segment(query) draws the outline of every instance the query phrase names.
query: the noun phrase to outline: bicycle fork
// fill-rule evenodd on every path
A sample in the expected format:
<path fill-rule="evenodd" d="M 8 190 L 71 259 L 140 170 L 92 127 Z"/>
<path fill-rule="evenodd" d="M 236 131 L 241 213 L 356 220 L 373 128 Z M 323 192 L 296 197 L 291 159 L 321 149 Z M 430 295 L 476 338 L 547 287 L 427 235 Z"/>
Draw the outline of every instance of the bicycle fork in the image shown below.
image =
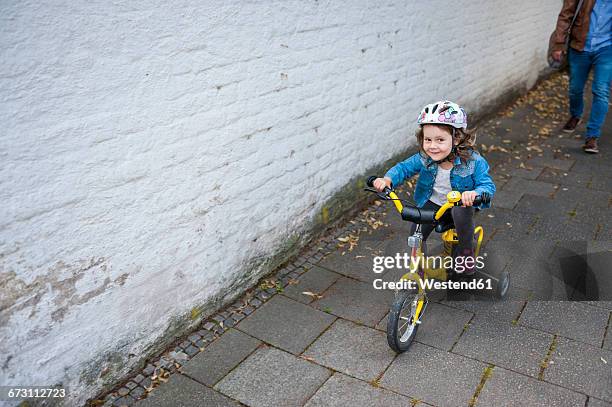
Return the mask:
<path fill-rule="evenodd" d="M 428 303 L 427 297 L 426 297 L 424 293 L 423 295 L 419 295 L 415 312 L 414 319 L 412 322 L 413 325 L 420 324 L 421 322 L 421 318 L 424 313 Z"/>
<path fill-rule="evenodd" d="M 411 249 L 411 273 L 417 273 L 419 278 L 418 285 L 418 297 L 415 312 L 413 318 L 410 322 L 412 325 L 421 324 L 421 318 L 428 304 L 427 298 L 423 288 L 422 283 L 425 277 L 424 273 L 423 266 L 420 262 L 422 259 L 423 254 L 422 249 L 423 236 L 421 230 L 421 225 L 417 224 L 415 231 L 412 235 L 408 237 L 408 245 Z"/>

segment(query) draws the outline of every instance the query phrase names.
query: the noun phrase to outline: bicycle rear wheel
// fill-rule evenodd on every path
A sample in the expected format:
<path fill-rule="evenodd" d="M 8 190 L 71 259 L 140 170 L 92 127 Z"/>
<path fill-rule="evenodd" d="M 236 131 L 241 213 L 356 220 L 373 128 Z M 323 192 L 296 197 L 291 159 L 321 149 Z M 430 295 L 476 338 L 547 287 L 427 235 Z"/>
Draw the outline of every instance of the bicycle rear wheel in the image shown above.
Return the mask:
<path fill-rule="evenodd" d="M 420 311 L 421 316 L 424 309 L 425 303 L 424 295 L 419 295 L 417 291 L 405 290 L 398 293 L 391 307 L 387 324 L 387 340 L 389 345 L 395 352 L 400 353 L 405 352 L 410 346 L 417 332 L 419 324 L 414 323 L 417 307 L 420 303 L 422 307 Z"/>

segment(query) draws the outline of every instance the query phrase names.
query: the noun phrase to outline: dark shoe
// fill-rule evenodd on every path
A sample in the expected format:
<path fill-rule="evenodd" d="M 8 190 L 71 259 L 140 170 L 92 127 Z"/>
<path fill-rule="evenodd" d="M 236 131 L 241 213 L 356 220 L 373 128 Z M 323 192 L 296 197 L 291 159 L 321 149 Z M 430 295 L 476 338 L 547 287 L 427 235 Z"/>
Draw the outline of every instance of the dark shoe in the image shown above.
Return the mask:
<path fill-rule="evenodd" d="M 581 118 L 577 117 L 571 117 L 567 122 L 562 129 L 562 131 L 569 133 L 570 133 L 574 132 L 577 126 L 581 121 Z"/>
<path fill-rule="evenodd" d="M 595 154 L 599 152 L 597 138 L 591 138 L 593 137 L 589 138 L 586 138 L 585 143 L 582 148 L 587 153 Z"/>
<path fill-rule="evenodd" d="M 457 262 L 455 269 L 455 273 L 470 276 L 474 274 L 475 270 L 475 266 L 474 249 L 465 249 L 456 257 L 455 261 Z M 462 258 L 458 263 L 457 258 Z"/>

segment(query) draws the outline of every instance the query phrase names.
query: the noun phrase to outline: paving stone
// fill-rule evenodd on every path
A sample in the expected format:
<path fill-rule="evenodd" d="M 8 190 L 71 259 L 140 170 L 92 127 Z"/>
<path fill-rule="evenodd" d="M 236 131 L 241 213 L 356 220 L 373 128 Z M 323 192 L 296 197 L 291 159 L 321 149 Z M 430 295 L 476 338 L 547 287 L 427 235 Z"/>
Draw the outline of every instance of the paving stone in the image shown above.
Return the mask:
<path fill-rule="evenodd" d="M 196 334 L 193 334 L 189 336 L 188 339 L 190 341 L 193 343 L 201 339 L 200 335 Z"/>
<path fill-rule="evenodd" d="M 150 378 L 148 377 L 147 377 L 141 382 L 141 386 L 146 389 L 150 388 L 152 386 L 152 382 Z"/>
<path fill-rule="evenodd" d="M 393 292 L 386 290 L 375 290 L 372 285 L 343 277 L 339 280 L 326 291 L 324 298 L 317 300 L 311 304 L 317 308 L 341 317 L 373 328 L 384 316 L 388 311 L 393 299 Z"/>
<path fill-rule="evenodd" d="M 602 222 L 599 226 L 595 239 L 597 241 L 606 241 L 611 242 L 612 240 L 612 229 L 605 226 L 607 225 L 603 223 Z M 608 222 L 607 224 L 611 224 L 610 223 L 611 222 L 605 221 Z"/>
<path fill-rule="evenodd" d="M 249 406 L 255 407 L 282 406 L 294 406 L 303 405 L 331 375 L 330 371 L 322 367 L 275 348 L 263 347 L 250 356 L 214 387 L 221 392 Z"/>
<path fill-rule="evenodd" d="M 218 323 L 222 323 L 225 319 L 225 317 L 219 314 L 218 314 L 214 316 L 213 317 L 212 319 Z"/>
<path fill-rule="evenodd" d="M 189 359 L 189 357 L 182 349 L 177 347 L 172 351 L 168 354 L 168 358 L 174 361 L 179 361 L 177 362 L 181 363 L 184 361 Z"/>
<path fill-rule="evenodd" d="M 546 167 L 560 170 L 567 171 L 575 164 L 575 160 L 571 159 L 559 159 L 543 157 L 534 157 L 527 160 L 525 163 L 526 166 L 531 167 L 535 166 Z"/>
<path fill-rule="evenodd" d="M 260 292 L 259 292 L 256 297 L 263 302 L 267 301 L 268 299 L 272 297 L 272 294 L 270 294 L 264 291 Z"/>
<path fill-rule="evenodd" d="M 564 301 L 529 301 L 520 318 L 520 324 L 526 326 L 531 327 L 597 346 L 601 346 L 607 324 L 609 317 L 609 313 L 605 310 L 587 305 L 580 302 Z"/>
<path fill-rule="evenodd" d="M 387 332 L 386 331 L 387 327 L 388 317 L 389 314 L 387 313 L 383 319 L 375 326 L 375 330 L 376 329 Z"/>
<path fill-rule="evenodd" d="M 577 203 L 575 211 L 575 216 L 571 219 L 582 224 L 586 224 L 587 226 L 600 225 L 603 230 L 603 235 L 611 236 L 609 225 L 612 219 L 612 211 L 608 208 L 604 208 L 600 206 L 591 204 L 588 199 L 583 200 L 581 199 L 576 199 Z M 612 240 L 610 237 L 606 240 Z"/>
<path fill-rule="evenodd" d="M 527 290 L 537 293 L 537 298 L 544 299 L 568 299 L 572 289 L 564 289 L 564 281 L 563 276 L 559 274 L 557 265 L 552 263 L 556 260 L 551 257 L 554 252 L 556 243 L 548 240 L 539 241 L 528 237 L 520 240 L 498 240 L 494 239 L 484 248 L 488 255 L 486 260 L 487 268 L 491 265 L 492 269 L 502 269 L 510 274 L 510 295 L 515 289 L 519 292 Z M 517 300 L 528 298 L 523 295 Z M 493 264 L 489 264 L 493 259 Z"/>
<path fill-rule="evenodd" d="M 536 379 L 527 377 L 522 375 L 499 367 L 495 367 L 492 372 L 490 377 L 486 382 L 477 400 L 476 406 L 522 406 L 526 407 L 539 406 L 571 407 L 580 406 L 584 406 L 586 400 L 586 396 Z"/>
<path fill-rule="evenodd" d="M 313 266 L 312 268 L 297 279 L 298 283 L 289 285 L 284 289 L 282 294 L 297 301 L 308 304 L 315 300 L 312 296 L 301 294 L 304 292 L 310 292 L 316 294 L 322 293 L 341 277 L 341 274 L 334 273 L 317 266 Z"/>
<path fill-rule="evenodd" d="M 513 290 L 511 287 L 507 298 L 503 300 L 499 300 L 482 298 L 468 297 L 470 299 L 444 300 L 442 303 L 449 306 L 467 311 L 474 314 L 480 318 L 486 318 L 499 320 L 501 322 L 511 323 L 519 314 L 525 304 L 525 300 L 515 300 L 512 298 L 518 298 L 523 296 L 519 294 L 529 293 L 522 290 L 514 297 L 512 292 L 520 289 Z"/>
<path fill-rule="evenodd" d="M 375 379 L 385 370 L 395 357 L 395 353 L 388 347 L 385 333 L 376 330 L 355 324 L 349 321 L 339 319 L 326 331 L 305 351 L 304 355 L 311 358 L 317 363 L 366 381 L 371 381 Z"/>
<path fill-rule="evenodd" d="M 257 348 L 261 342 L 254 338 L 235 329 L 230 329 L 214 342 L 209 345 L 205 350 L 184 364 L 182 368 L 183 373 L 201 383 L 212 386 L 216 383 Z"/>
<path fill-rule="evenodd" d="M 216 326 L 217 325 L 211 322 L 206 322 L 203 327 L 206 330 L 213 330 Z"/>
<path fill-rule="evenodd" d="M 236 312 L 231 314 L 231 319 L 238 322 L 242 320 L 245 316 L 246 315 Z"/>
<path fill-rule="evenodd" d="M 358 380 L 340 373 L 336 373 L 324 384 L 306 404 L 305 407 L 336 407 L 357 406 L 380 407 L 392 407 L 390 406 L 405 407 L 411 405 L 411 399 L 406 397 L 381 388 L 374 387 L 368 383 Z"/>
<path fill-rule="evenodd" d="M 251 315 L 238 324 L 238 329 L 266 342 L 295 354 L 299 354 L 311 343 L 334 321 L 335 317 L 285 297 L 281 296 L 276 296 Z"/>
<path fill-rule="evenodd" d="M 593 208 L 600 208 L 599 212 L 600 214 L 602 209 L 608 209 L 612 194 L 608 191 L 600 191 L 579 186 L 564 186 L 559 188 L 555 194 L 554 198 L 558 199 L 586 204 L 587 207 Z"/>
<path fill-rule="evenodd" d="M 140 399 L 143 395 L 144 397 L 145 392 L 144 388 L 140 387 L 137 387 L 130 392 L 130 396 L 131 396 L 136 400 Z"/>
<path fill-rule="evenodd" d="M 529 234 L 530 238 L 537 239 L 547 239 L 560 241 L 567 240 L 593 240 L 595 236 L 597 228 L 597 223 L 586 222 L 582 219 L 576 219 L 564 220 L 560 219 L 554 215 L 546 215 L 546 217 L 539 216 L 538 220 L 533 226 Z"/>
<path fill-rule="evenodd" d="M 604 309 L 610 311 L 612 311 L 612 301 L 583 301 L 583 303 L 588 304 L 588 305 Z"/>
<path fill-rule="evenodd" d="M 186 348 L 185 349 L 185 353 L 191 357 L 195 355 L 199 352 L 199 348 L 195 346 L 191 345 Z"/>
<path fill-rule="evenodd" d="M 532 294 L 531 299 L 538 300 L 567 300 L 571 298 L 574 288 L 564 281 L 563 276 L 559 274 L 558 267 L 543 260 L 527 257 L 523 258 L 518 258 L 507 266 L 505 270 L 510 274 L 511 287 L 517 287 L 521 289 L 530 291 Z"/>
<path fill-rule="evenodd" d="M 103 406 L 106 407 L 112 406 L 115 401 L 116 399 L 117 401 L 117 397 L 115 396 L 111 393 L 111 394 L 106 395 L 106 397 L 104 397 L 104 402 Z"/>
<path fill-rule="evenodd" d="M 602 346 L 604 349 L 611 350 L 612 352 L 612 326 L 609 326 Z"/>
<path fill-rule="evenodd" d="M 129 395 L 127 395 L 114 400 L 113 405 L 122 407 L 127 406 L 131 406 L 135 404 L 135 402 L 134 398 Z"/>
<path fill-rule="evenodd" d="M 587 407 L 612 407 L 612 402 L 607 402 L 594 398 L 591 397 L 588 402 Z"/>
<path fill-rule="evenodd" d="M 586 187 L 592 179 L 592 174 L 588 173 L 584 173 L 571 171 L 566 171 L 548 168 L 544 168 L 537 178 L 537 180 L 554 184 L 559 184 L 564 186 L 569 185 L 577 185 Z"/>
<path fill-rule="evenodd" d="M 496 207 L 507 209 L 513 209 L 517 204 L 522 197 L 522 193 L 518 193 L 514 191 L 508 191 L 502 189 L 495 193 L 492 205 Z"/>
<path fill-rule="evenodd" d="M 289 272 L 288 277 L 290 277 L 292 279 L 297 279 L 300 275 L 302 273 L 296 272 L 298 271 L 294 271 L 290 273 Z"/>
<path fill-rule="evenodd" d="M 513 177 L 517 177 L 525 179 L 533 180 L 537 179 L 544 169 L 540 167 L 526 167 L 524 168 L 514 168 L 510 170 L 509 174 Z M 545 182 L 550 182 L 549 180 Z"/>
<path fill-rule="evenodd" d="M 262 305 L 262 300 L 261 302 L 258 298 L 254 298 L 250 300 L 249 303 L 251 305 L 254 307 L 260 307 L 258 306 Z"/>
<path fill-rule="evenodd" d="M 520 194 L 528 194 L 545 197 L 550 197 L 551 194 L 555 192 L 554 184 L 551 183 L 533 180 L 529 180 L 517 177 L 513 177 L 504 185 L 503 190 Z"/>
<path fill-rule="evenodd" d="M 612 402 L 612 351 L 596 348 L 563 338 L 559 338 L 556 348 L 544 373 L 544 380 L 554 384 L 589 395 L 608 402 Z"/>
<path fill-rule="evenodd" d="M 138 386 L 138 384 L 133 381 L 129 381 L 126 385 L 125 387 L 126 387 L 131 390 L 132 390 Z"/>
<path fill-rule="evenodd" d="M 479 254 L 483 259 L 485 266 L 483 271 L 491 275 L 495 276 L 504 271 L 507 266 L 516 255 L 510 248 L 512 247 L 507 244 L 507 241 L 499 239 L 491 240 L 484 243 Z"/>
<path fill-rule="evenodd" d="M 157 388 L 149 394 L 147 398 L 137 403 L 137 407 L 145 407 L 149 406 L 154 407 L 199 407 L 203 406 L 210 407 L 225 407 L 227 406 L 238 407 L 239 404 L 227 397 L 219 393 L 180 374 L 170 375 L 169 381 Z"/>
<path fill-rule="evenodd" d="M 500 151 L 492 151 L 488 152 L 481 152 L 481 155 L 488 161 L 490 165 L 494 165 L 502 163 L 507 163 L 511 156 L 509 153 L 507 153 Z"/>
<path fill-rule="evenodd" d="M 162 357 L 160 360 L 159 364 L 157 367 L 156 372 L 158 375 L 161 369 L 166 370 L 164 371 L 174 372 L 176 369 L 174 362 L 175 361 L 168 359 L 170 358 Z"/>
<path fill-rule="evenodd" d="M 388 233 L 387 237 L 391 238 L 391 237 L 399 235 L 404 235 L 409 234 L 410 228 L 410 223 L 402 219 L 400 214 L 396 211 L 390 202 L 386 202 L 382 204 L 386 206 L 386 210 L 382 214 L 380 220 L 387 226 L 383 226 L 381 229 Z M 405 195 L 403 198 L 400 194 L 400 199 L 404 199 Z M 381 234 L 383 233 L 381 230 Z"/>
<path fill-rule="evenodd" d="M 490 225 L 494 226 L 496 230 L 495 234 L 492 238 L 492 240 L 503 240 L 507 241 L 518 240 L 518 241 L 526 239 L 537 220 L 536 216 L 531 214 L 518 214 L 512 211 L 504 210 L 501 208 L 495 208 L 495 212 L 489 210 L 489 214 L 494 216 L 489 223 Z"/>
<path fill-rule="evenodd" d="M 472 317 L 473 313 L 436 303 L 430 302 L 427 307 L 421 324 L 414 339 L 420 342 L 444 350 L 450 350 L 463 331 L 466 325 Z"/>
<path fill-rule="evenodd" d="M 408 351 L 399 355 L 385 373 L 380 381 L 381 386 L 399 393 L 440 407 L 447 406 L 464 406 L 468 404 L 477 388 L 486 367 L 483 363 L 415 342 L 411 346 Z M 427 379 L 418 379 L 422 372 L 426 372 Z"/>
<path fill-rule="evenodd" d="M 598 175 L 594 175 L 587 187 L 591 189 L 593 189 L 603 191 L 611 191 L 612 189 L 612 177 L 602 176 Z"/>
<path fill-rule="evenodd" d="M 527 328 L 485 318 L 476 317 L 454 347 L 453 352 L 535 377 L 540 373 L 540 363 L 544 360 L 554 336 Z"/>
<path fill-rule="evenodd" d="M 602 154 L 596 156 L 590 155 L 586 155 L 582 154 L 580 159 L 576 159 L 576 163 L 574 165 L 571 169 L 572 172 L 579 172 L 593 174 L 599 174 L 604 175 L 609 174 L 609 170 L 610 166 L 608 160 L 603 159 Z"/>
<path fill-rule="evenodd" d="M 524 194 L 520 199 L 514 209 L 515 212 L 532 214 L 537 215 L 543 213 L 554 215 L 559 220 L 570 220 L 570 215 L 577 205 L 575 201 L 556 199 L 528 194 Z"/>
<path fill-rule="evenodd" d="M 152 364 L 148 364 L 143 370 L 143 372 L 142 372 L 144 376 L 151 376 L 154 372 L 155 368 Z"/>
<path fill-rule="evenodd" d="M 375 277 L 372 271 L 373 259 L 381 243 L 379 242 L 362 242 L 355 247 L 352 251 L 348 251 L 348 247 L 337 249 L 318 263 L 318 265 L 332 271 L 366 282 L 370 282 Z"/>
<path fill-rule="evenodd" d="M 365 245 L 371 246 L 390 238 L 392 238 L 399 233 L 408 233 L 408 222 L 401 220 L 401 215 L 397 212 L 390 214 L 389 218 L 397 218 L 392 224 L 386 221 L 381 215 L 380 220 L 383 224 L 374 229 L 366 223 L 363 224 L 359 237 L 359 242 Z M 403 221 L 404 225 L 396 224 Z"/>
<path fill-rule="evenodd" d="M 607 301 L 612 300 L 612 275 L 609 271 L 612 263 L 612 252 L 609 250 L 595 250 L 593 242 L 578 241 L 576 242 L 565 242 L 557 247 L 553 256 L 558 263 L 558 271 L 573 288 L 571 299 L 585 302 L 594 301 L 594 304 L 606 305 L 600 301 Z M 608 246 L 604 241 L 604 245 Z"/>

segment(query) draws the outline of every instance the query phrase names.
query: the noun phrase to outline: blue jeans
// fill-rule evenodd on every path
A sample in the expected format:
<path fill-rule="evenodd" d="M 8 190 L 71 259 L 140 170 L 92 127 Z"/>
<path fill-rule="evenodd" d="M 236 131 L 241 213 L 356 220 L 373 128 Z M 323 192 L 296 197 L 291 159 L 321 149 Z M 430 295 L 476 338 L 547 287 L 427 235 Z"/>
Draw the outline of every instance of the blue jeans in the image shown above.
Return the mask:
<path fill-rule="evenodd" d="M 587 127 L 586 137 L 600 138 L 601 127 L 605 119 L 607 113 L 612 74 L 612 46 L 608 46 L 592 52 L 578 51 L 570 47 L 569 55 L 570 75 L 569 95 L 570 103 L 570 113 L 572 117 L 582 117 L 584 105 L 583 98 L 584 88 L 590 71 L 593 67 L 594 75 L 592 86 L 593 100 L 592 107 Z"/>

